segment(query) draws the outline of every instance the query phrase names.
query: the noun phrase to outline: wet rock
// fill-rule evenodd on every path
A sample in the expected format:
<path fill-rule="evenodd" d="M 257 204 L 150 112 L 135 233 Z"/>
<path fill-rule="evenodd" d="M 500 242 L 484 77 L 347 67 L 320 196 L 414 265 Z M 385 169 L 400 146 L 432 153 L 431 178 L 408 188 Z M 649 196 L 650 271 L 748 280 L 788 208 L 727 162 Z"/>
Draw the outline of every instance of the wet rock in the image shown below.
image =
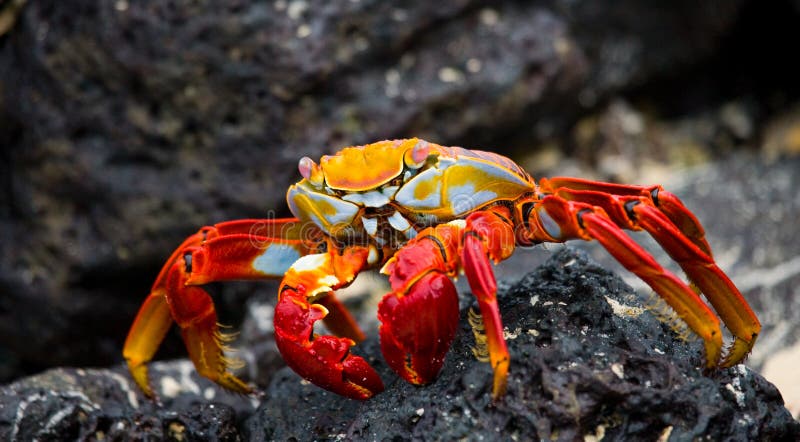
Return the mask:
<path fill-rule="evenodd" d="M 612 440 L 665 438 L 681 441 L 704 437 L 714 440 L 796 440 L 800 435 L 800 424 L 789 415 L 776 388 L 744 365 L 703 375 L 702 342 L 681 340 L 677 331 L 659 321 L 623 281 L 608 271 L 589 261 L 584 253 L 565 249 L 517 283 L 503 287 L 499 296 L 511 358 L 508 393 L 497 403 L 491 401 L 492 374 L 488 364 L 478 362 L 473 356 L 474 336 L 466 320 L 466 310 L 462 310 L 462 325 L 439 378 L 427 387 L 414 387 L 388 374 L 383 363 L 376 364 L 387 382 L 387 391 L 371 400 L 360 404 L 319 390 L 287 370 L 281 371 L 266 393 L 267 398 L 247 423 L 248 438 L 258 439 L 351 438 L 357 440 L 467 439 L 495 438 L 575 440 L 607 437 Z M 361 351 L 372 356 L 378 350 L 376 341 L 370 339 Z"/>
<path fill-rule="evenodd" d="M 464 0 L 452 2 L 414 2 L 401 8 L 378 0 L 317 3 L 302 1 L 232 2 L 223 6 L 195 2 L 27 1 L 10 30 L 0 38 L 0 227 L 0 352 L 8 356 L 0 368 L 2 380 L 56 365 L 116 364 L 124 335 L 163 260 L 183 238 L 203 225 L 229 219 L 287 214 L 283 194 L 296 178 L 295 163 L 303 154 L 315 157 L 344 145 L 411 135 L 429 137 L 437 142 L 494 149 L 510 139 L 522 144 L 560 132 L 583 111 L 616 92 L 708 56 L 731 25 L 741 2 L 727 2 L 703 9 L 686 0 L 661 9 L 633 2 L 492 3 Z M 251 287 L 216 297 L 225 322 L 236 323 Z M 182 344 L 170 337 L 163 355 L 177 355 Z"/>

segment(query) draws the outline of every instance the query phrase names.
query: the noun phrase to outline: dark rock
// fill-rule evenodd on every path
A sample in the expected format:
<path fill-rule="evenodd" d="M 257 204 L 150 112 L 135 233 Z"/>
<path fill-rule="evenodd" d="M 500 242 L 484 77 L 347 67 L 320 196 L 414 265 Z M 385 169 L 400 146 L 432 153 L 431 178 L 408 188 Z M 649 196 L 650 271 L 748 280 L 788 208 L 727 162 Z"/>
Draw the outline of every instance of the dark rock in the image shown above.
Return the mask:
<path fill-rule="evenodd" d="M 507 395 L 494 404 L 491 399 L 491 368 L 473 357 L 474 338 L 465 317 L 472 299 L 463 296 L 462 325 L 438 379 L 429 386 L 416 387 L 397 379 L 383 362 L 375 333 L 355 350 L 375 366 L 387 384 L 387 390 L 366 403 L 347 399 L 317 388 L 287 369 L 279 370 L 261 399 L 224 393 L 208 381 L 198 377 L 188 360 L 151 364 L 151 378 L 163 404 L 144 399 L 122 367 L 109 370 L 55 369 L 0 388 L 0 440 L 28 440 L 162 438 L 197 440 L 285 440 L 334 439 L 379 440 L 509 438 L 571 440 L 604 436 L 612 440 L 665 438 L 683 440 L 705 437 L 715 440 L 796 440 L 800 435 L 800 424 L 792 419 L 775 387 L 743 365 L 703 375 L 702 343 L 681 341 L 673 329 L 656 319 L 621 279 L 589 261 L 584 253 L 566 248 L 514 285 L 501 284 L 499 298 L 512 360 Z"/>
<path fill-rule="evenodd" d="M 237 425 L 237 414 L 252 413 L 252 405 L 246 398 L 222 392 L 206 380 L 200 380 L 188 360 L 179 362 L 154 364 L 153 377 L 163 405 L 144 398 L 127 373 L 120 369 L 109 370 L 81 369 L 54 369 L 0 388 L 0 440 L 212 440 L 235 441 L 242 440 Z"/>
<path fill-rule="evenodd" d="M 710 55 L 736 16 L 740 0 L 703 8 L 690 1 L 673 2 L 667 9 L 635 2 L 500 2 L 488 7 L 481 1 L 413 2 L 401 8 L 378 0 L 314 3 L 303 1 L 205 3 L 71 0 L 26 2 L 11 30 L 0 38 L 0 296 L 0 354 L 10 355 L 0 369 L 3 379 L 55 365 L 90 365 L 118 363 L 124 335 L 163 260 L 182 239 L 202 225 L 235 218 L 287 214 L 283 196 L 288 184 L 297 179 L 295 163 L 303 155 L 317 157 L 344 145 L 417 134 L 442 143 L 493 149 L 515 138 L 521 146 L 562 131 L 586 108 L 657 74 L 678 70 Z M 224 318 L 240 316 L 249 288 L 225 293 L 216 300 Z M 176 355 L 181 344 L 170 338 L 164 354 Z"/>
<path fill-rule="evenodd" d="M 611 440 L 652 439 L 660 437 L 676 440 L 707 438 L 714 440 L 796 440 L 800 435 L 800 423 L 793 420 L 776 388 L 743 365 L 703 375 L 702 343 L 679 341 L 675 332 L 649 312 L 631 289 L 612 273 L 589 262 L 584 254 L 567 248 L 513 286 L 503 288 L 499 296 L 511 358 L 508 394 L 495 404 L 491 399 L 492 374 L 488 364 L 478 362 L 471 353 L 474 340 L 463 309 L 462 326 L 439 378 L 428 387 L 414 387 L 390 375 L 386 392 L 362 404 L 332 395 L 306 383 L 288 370 L 281 371 L 265 394 L 267 398 L 247 423 L 250 439 L 266 439 L 351 438 L 357 440 L 481 439 L 572 440 L 605 436 Z M 361 350 L 364 354 L 375 355 L 379 345 L 371 338 Z M 385 364 L 379 363 L 378 367 L 387 380 Z"/>

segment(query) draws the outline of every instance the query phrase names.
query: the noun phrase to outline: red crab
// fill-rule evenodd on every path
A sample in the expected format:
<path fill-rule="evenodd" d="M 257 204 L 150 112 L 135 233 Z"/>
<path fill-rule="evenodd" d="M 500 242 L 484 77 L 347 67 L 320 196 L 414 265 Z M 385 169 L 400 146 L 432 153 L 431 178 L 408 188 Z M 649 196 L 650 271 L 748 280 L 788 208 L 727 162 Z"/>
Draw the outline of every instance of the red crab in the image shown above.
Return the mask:
<path fill-rule="evenodd" d="M 190 357 L 199 373 L 228 389 L 247 394 L 252 388 L 229 372 L 230 362 L 223 355 L 224 336 L 219 330 L 213 301 L 201 285 L 214 281 L 282 278 L 274 320 L 276 343 L 287 364 L 301 376 L 323 388 L 351 398 L 366 399 L 383 390 L 382 380 L 365 360 L 350 353 L 350 347 L 365 337 L 333 292 L 351 283 L 360 271 L 376 267 L 389 276 L 391 290 L 379 305 L 381 349 L 387 362 L 402 378 L 417 385 L 432 382 L 440 369 L 456 331 L 459 314 L 457 294 L 451 279 L 463 270 L 479 305 L 491 365 L 494 372 L 493 395 L 496 399 L 505 393 L 509 362 L 491 264 L 509 258 L 516 246 L 575 239 L 596 240 L 616 259 L 650 286 L 704 342 L 708 368 L 737 364 L 751 351 L 760 330 L 760 322 L 735 286 L 716 264 L 699 222 L 674 195 L 657 186 L 618 185 L 573 178 L 534 179 L 508 158 L 489 152 L 441 146 L 413 138 L 345 148 L 333 156 L 323 156 L 319 165 L 307 157 L 298 162 L 302 180 L 288 189 L 287 201 L 296 218 L 235 220 L 203 228 L 178 247 L 163 267 L 133 324 L 123 351 L 133 378 L 148 396 L 153 396 L 145 368 L 174 321 L 180 327 Z M 663 268 L 622 230 L 646 230 L 682 268 L 696 291 L 681 279 Z M 702 291 L 734 337 L 723 358 L 720 320 L 697 294 Z M 332 335 L 315 335 L 312 325 L 321 318 Z"/>

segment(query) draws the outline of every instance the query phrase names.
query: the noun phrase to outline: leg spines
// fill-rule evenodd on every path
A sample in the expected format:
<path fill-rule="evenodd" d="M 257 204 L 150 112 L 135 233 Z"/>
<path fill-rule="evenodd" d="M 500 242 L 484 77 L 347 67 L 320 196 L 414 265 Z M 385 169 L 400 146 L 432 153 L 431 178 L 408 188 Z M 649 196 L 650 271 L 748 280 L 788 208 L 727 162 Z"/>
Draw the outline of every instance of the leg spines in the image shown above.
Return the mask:
<path fill-rule="evenodd" d="M 655 316 L 658 321 L 669 326 L 671 330 L 675 333 L 678 339 L 685 342 L 693 341 L 698 336 L 693 332 L 684 319 L 682 319 L 668 303 L 656 294 L 652 292 L 645 304 L 645 308 Z"/>
<path fill-rule="evenodd" d="M 473 354 L 479 362 L 490 362 L 490 359 L 484 323 L 481 314 L 470 307 L 468 314 L 468 322 L 472 330 L 475 340 L 475 345 L 472 349 Z"/>

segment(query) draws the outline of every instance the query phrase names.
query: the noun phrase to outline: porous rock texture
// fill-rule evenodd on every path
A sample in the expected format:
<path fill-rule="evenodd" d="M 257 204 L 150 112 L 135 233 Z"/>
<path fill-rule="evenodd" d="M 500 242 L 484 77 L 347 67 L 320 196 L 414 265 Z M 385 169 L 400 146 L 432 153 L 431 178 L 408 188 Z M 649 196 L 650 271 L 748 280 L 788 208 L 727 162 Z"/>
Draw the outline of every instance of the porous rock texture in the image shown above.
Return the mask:
<path fill-rule="evenodd" d="M 32 377 L 1 389 L 0 422 L 0 436 L 9 441 L 36 440 L 45 441 L 88 440 L 218 440 L 232 441 L 241 440 L 239 431 L 236 425 L 236 415 L 232 407 L 216 403 L 201 402 L 196 400 L 179 405 L 173 404 L 168 408 L 158 407 L 151 403 L 131 401 L 132 392 L 120 389 L 120 373 L 107 370 L 80 370 L 54 369 L 43 374 Z"/>
<path fill-rule="evenodd" d="M 26 2 L 0 43 L 0 286 L 0 380 L 58 365 L 98 365 L 116 363 L 125 333 L 162 262 L 182 239 L 204 225 L 235 218 L 287 215 L 284 197 L 288 185 L 297 180 L 296 163 L 304 154 L 316 159 L 343 146 L 396 137 L 421 136 L 443 144 L 498 150 L 514 146 L 513 140 L 541 139 L 561 132 L 582 112 L 612 94 L 710 55 L 738 15 L 741 0 L 699 7 L 692 1 L 671 2 L 669 9 L 634 2 L 558 1 L 547 2 L 417 1 L 400 6 L 379 0 L 232 2 L 159 1 L 41 0 Z M 216 301 L 225 322 L 238 323 L 249 289 L 225 289 Z M 181 343 L 172 338 L 165 346 L 165 355 L 176 355 Z"/>
<path fill-rule="evenodd" d="M 496 403 L 491 400 L 492 373 L 488 364 L 476 361 L 473 355 L 474 336 L 466 320 L 466 309 L 462 309 L 462 325 L 440 375 L 433 384 L 419 389 L 391 376 L 385 393 L 361 405 L 309 386 L 288 370 L 280 372 L 266 393 L 267 398 L 248 422 L 247 434 L 253 439 L 329 438 L 365 440 L 476 439 L 493 440 L 576 440 L 606 437 L 610 440 L 688 440 L 707 437 L 713 440 L 794 440 L 800 436 L 800 426 L 785 409 L 777 388 L 743 365 L 703 375 L 702 343 L 680 341 L 674 331 L 644 308 L 640 300 L 616 275 L 588 261 L 586 255 L 566 248 L 517 283 L 503 288 L 498 296 L 512 359 L 507 394 Z M 375 353 L 378 345 L 373 341 L 362 352 Z"/>
<path fill-rule="evenodd" d="M 0 388 L 0 438 L 55 440 L 65 436 L 79 439 L 122 438 L 143 436 L 219 440 L 384 440 L 455 439 L 570 440 L 606 437 L 610 440 L 652 439 L 687 440 L 705 437 L 715 440 L 796 440 L 800 435 L 800 424 L 792 419 L 775 387 L 744 365 L 703 375 L 702 343 L 678 340 L 675 331 L 657 319 L 619 277 L 588 260 L 586 254 L 566 247 L 517 283 L 502 285 L 499 296 L 512 361 L 507 394 L 495 403 L 491 398 L 492 373 L 490 367 L 473 357 L 474 335 L 466 320 L 467 310 L 475 305 L 470 296 L 462 296 L 462 324 L 438 380 L 425 387 L 416 387 L 396 378 L 382 361 L 374 334 L 357 350 L 377 367 L 388 386 L 385 392 L 366 402 L 350 400 L 322 390 L 304 381 L 288 369 L 279 371 L 260 399 L 221 393 L 193 373 L 184 361 L 156 364 L 152 377 L 164 402 L 162 406 L 144 399 L 121 370 L 53 370 Z"/>

